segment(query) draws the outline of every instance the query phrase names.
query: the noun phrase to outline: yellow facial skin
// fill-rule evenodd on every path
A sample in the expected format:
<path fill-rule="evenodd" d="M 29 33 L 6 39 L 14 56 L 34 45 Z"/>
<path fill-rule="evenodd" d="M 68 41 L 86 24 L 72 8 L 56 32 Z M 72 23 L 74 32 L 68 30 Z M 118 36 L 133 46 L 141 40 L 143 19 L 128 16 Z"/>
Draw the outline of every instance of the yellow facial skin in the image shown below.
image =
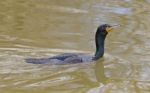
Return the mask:
<path fill-rule="evenodd" d="M 109 32 L 111 32 L 113 29 L 113 27 L 106 27 L 106 31 Z"/>

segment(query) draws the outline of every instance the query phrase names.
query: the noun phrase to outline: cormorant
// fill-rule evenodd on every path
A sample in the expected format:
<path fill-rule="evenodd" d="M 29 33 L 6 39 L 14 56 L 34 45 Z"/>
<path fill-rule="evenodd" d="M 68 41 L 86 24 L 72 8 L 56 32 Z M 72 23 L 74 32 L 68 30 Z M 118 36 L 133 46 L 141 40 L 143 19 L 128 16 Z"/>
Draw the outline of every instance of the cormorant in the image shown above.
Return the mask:
<path fill-rule="evenodd" d="M 93 55 L 82 53 L 66 53 L 50 57 L 51 58 L 38 58 L 40 59 L 34 58 L 29 58 L 25 59 L 27 63 L 40 64 L 60 64 L 75 63 L 90 62 L 95 61 L 101 58 L 102 56 L 103 58 L 104 52 L 105 39 L 108 33 L 111 32 L 114 27 L 118 25 L 116 25 L 112 26 L 108 24 L 102 24 L 104 25 L 100 25 L 97 29 L 95 36 L 96 50 L 95 55 Z"/>

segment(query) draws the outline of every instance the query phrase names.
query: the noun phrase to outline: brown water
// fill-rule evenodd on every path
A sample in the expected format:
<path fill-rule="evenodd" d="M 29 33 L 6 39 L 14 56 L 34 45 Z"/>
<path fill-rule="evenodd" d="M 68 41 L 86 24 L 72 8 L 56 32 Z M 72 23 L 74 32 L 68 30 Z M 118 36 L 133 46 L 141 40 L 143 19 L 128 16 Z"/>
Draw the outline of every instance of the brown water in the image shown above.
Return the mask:
<path fill-rule="evenodd" d="M 0 93 L 150 93 L 150 25 L 150 0 L 58 0 L 1 0 L 0 3 Z M 94 37 L 97 26 L 104 23 L 115 24 L 120 24 L 121 26 L 107 36 L 106 45 L 106 49 L 104 58 L 100 60 L 101 62 L 64 65 L 39 65 L 29 64 L 24 61 L 25 58 L 32 57 L 48 57 L 57 54 L 69 52 L 75 52 L 94 53 L 95 49 Z"/>

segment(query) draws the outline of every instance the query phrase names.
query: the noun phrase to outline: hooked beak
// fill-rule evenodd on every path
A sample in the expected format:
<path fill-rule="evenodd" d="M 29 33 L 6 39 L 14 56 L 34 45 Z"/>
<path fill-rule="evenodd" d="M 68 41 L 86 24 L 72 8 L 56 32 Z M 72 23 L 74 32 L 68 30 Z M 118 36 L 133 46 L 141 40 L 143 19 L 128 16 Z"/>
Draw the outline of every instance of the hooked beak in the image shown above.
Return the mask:
<path fill-rule="evenodd" d="M 109 32 L 111 32 L 114 28 L 119 27 L 121 26 L 117 24 L 118 25 L 111 25 L 110 27 L 106 27 L 106 31 Z"/>

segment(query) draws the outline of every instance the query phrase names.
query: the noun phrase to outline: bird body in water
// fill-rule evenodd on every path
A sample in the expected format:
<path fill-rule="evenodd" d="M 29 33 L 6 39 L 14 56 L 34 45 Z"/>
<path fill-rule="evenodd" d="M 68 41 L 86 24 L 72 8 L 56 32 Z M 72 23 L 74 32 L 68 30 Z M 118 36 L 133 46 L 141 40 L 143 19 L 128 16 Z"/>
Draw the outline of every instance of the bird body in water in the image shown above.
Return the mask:
<path fill-rule="evenodd" d="M 104 52 L 105 39 L 108 33 L 111 32 L 114 26 L 113 26 L 106 24 L 102 24 L 104 25 L 100 25 L 97 29 L 95 36 L 96 50 L 95 55 L 93 55 L 82 53 L 66 53 L 50 57 L 51 58 L 38 58 L 40 59 L 33 58 L 29 58 L 25 59 L 27 63 L 40 64 L 60 64 L 75 63 L 90 62 L 95 61 L 101 58 L 102 56 L 103 58 Z"/>

